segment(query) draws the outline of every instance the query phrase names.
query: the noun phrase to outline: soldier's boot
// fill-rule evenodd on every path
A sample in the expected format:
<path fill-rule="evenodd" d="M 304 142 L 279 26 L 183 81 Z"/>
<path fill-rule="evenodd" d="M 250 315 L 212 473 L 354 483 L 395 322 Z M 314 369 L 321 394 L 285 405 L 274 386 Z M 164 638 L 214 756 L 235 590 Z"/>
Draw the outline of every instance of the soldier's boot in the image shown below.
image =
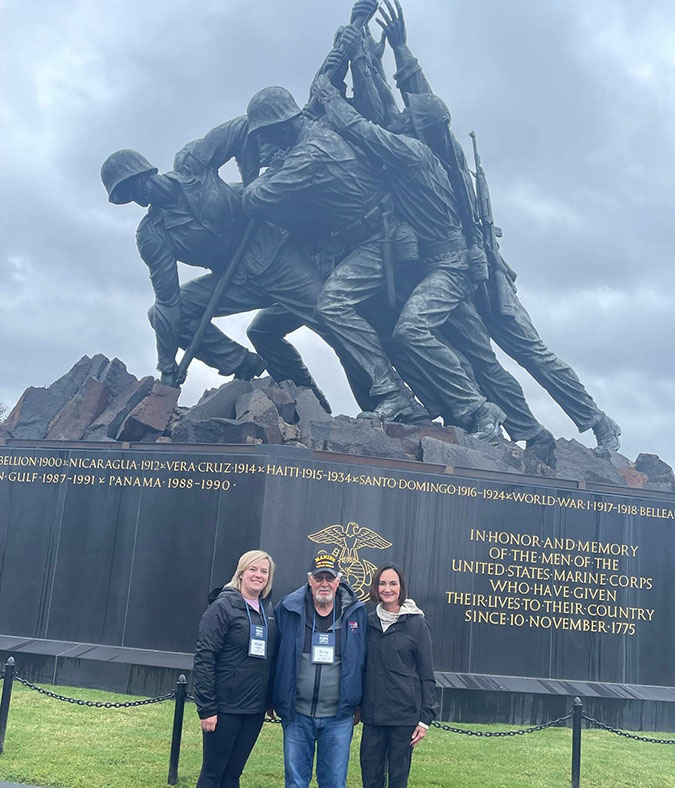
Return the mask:
<path fill-rule="evenodd" d="M 266 369 L 266 362 L 258 353 L 248 352 L 248 354 L 244 359 L 233 371 L 234 378 L 247 381 L 260 375 Z"/>
<path fill-rule="evenodd" d="M 620 442 L 619 437 L 621 434 L 621 427 L 605 414 L 603 414 L 599 421 L 592 427 L 593 432 L 596 436 L 597 444 L 595 451 L 602 452 L 603 450 L 618 451 L 620 447 Z"/>
<path fill-rule="evenodd" d="M 533 450 L 534 454 L 539 461 L 551 467 L 555 468 L 555 439 L 552 433 L 544 427 L 540 432 L 532 438 L 526 441 L 526 449 Z"/>
<path fill-rule="evenodd" d="M 368 419 L 379 419 L 383 421 L 400 421 L 406 418 L 412 414 L 414 409 L 410 399 L 403 391 L 397 390 L 383 396 L 376 406 L 373 411 L 365 411 L 358 414 L 357 418 Z"/>
<path fill-rule="evenodd" d="M 398 421 L 406 424 L 417 425 L 425 425 L 434 423 L 426 408 L 413 397 L 410 400 L 410 404 L 413 410 L 411 414 L 400 417 Z"/>
<path fill-rule="evenodd" d="M 496 439 L 501 433 L 501 426 L 506 419 L 506 415 L 496 404 L 489 402 L 484 402 L 474 414 L 474 420 L 473 427 L 470 434 L 476 439 L 490 441 Z"/>

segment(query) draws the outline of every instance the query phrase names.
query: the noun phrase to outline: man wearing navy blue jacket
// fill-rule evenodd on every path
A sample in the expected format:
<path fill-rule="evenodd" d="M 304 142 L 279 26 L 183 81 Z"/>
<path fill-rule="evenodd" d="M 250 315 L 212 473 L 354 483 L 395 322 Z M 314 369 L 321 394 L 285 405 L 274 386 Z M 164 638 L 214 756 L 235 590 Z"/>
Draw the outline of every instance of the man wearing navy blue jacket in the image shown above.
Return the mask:
<path fill-rule="evenodd" d="M 367 639 L 367 613 L 364 605 L 341 578 L 334 555 L 321 551 L 312 561 L 308 575 L 308 583 L 282 599 L 275 610 L 279 634 L 279 647 L 273 692 L 274 709 L 282 720 L 284 734 L 285 788 L 308 788 L 312 775 L 315 751 L 318 788 L 345 788 L 353 728 L 359 717 Z"/>

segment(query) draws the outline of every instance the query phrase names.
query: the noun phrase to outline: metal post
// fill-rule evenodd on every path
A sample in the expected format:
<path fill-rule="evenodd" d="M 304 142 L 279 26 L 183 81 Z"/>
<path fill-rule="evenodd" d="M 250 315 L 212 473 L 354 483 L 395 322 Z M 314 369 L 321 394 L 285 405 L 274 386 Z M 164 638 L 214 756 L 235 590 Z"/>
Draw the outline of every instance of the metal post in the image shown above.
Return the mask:
<path fill-rule="evenodd" d="M 184 674 L 180 674 L 176 686 L 176 691 L 174 715 L 169 768 L 168 779 L 168 785 L 176 785 L 178 780 L 178 768 L 183 724 L 184 710 L 187 688 L 187 681 Z"/>
<path fill-rule="evenodd" d="M 13 657 L 9 657 L 5 664 L 5 668 L 2 695 L 0 701 L 0 755 L 3 753 L 6 730 L 15 669 L 15 661 Z"/>
<path fill-rule="evenodd" d="M 583 707 L 580 698 L 576 697 L 573 704 L 572 763 L 571 788 L 580 788 L 581 741 L 582 719 L 582 713 Z"/>

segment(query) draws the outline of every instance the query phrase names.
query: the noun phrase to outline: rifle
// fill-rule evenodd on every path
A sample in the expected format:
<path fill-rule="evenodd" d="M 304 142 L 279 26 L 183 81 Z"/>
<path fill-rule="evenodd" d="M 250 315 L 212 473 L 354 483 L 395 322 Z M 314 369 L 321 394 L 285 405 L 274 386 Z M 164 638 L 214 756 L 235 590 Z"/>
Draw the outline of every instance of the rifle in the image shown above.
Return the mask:
<path fill-rule="evenodd" d="M 385 281 L 385 290 L 388 304 L 393 309 L 396 305 L 396 293 L 395 280 L 393 239 L 391 229 L 391 223 L 390 208 L 381 205 L 383 238 L 382 242 L 383 256 L 383 269 Z"/>
<path fill-rule="evenodd" d="M 499 250 L 499 244 L 497 239 L 502 237 L 502 230 L 494 224 L 490 194 L 485 173 L 478 150 L 476 134 L 473 130 L 470 134 L 472 140 L 476 172 L 475 173 L 478 212 L 483 238 L 483 246 L 488 259 L 489 266 L 501 275 L 495 278 L 498 295 L 501 295 L 502 287 L 510 287 L 512 292 L 516 289 L 514 283 L 517 277 L 516 273 L 504 260 Z M 504 276 L 508 281 L 504 281 Z"/>

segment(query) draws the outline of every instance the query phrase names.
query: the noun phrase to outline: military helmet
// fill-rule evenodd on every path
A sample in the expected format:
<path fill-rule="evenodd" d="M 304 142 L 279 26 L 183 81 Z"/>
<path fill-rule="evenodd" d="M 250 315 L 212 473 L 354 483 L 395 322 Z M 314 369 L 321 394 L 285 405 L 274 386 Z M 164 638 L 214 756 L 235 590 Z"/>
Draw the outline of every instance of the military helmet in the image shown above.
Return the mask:
<path fill-rule="evenodd" d="M 101 168 L 101 178 L 108 194 L 109 202 L 116 204 L 124 204 L 133 201 L 127 192 L 126 186 L 129 179 L 145 173 L 154 174 L 158 172 L 143 155 L 132 149 L 124 149 L 112 153 L 104 162 Z"/>
<path fill-rule="evenodd" d="M 283 87 L 268 87 L 261 90 L 254 95 L 248 104 L 247 111 L 250 132 L 254 132 L 260 129 L 282 123 L 301 115 L 301 111 L 291 93 Z"/>
<path fill-rule="evenodd" d="M 407 94 L 407 103 L 410 110 L 412 122 L 417 136 L 423 140 L 429 139 L 429 135 L 448 126 L 451 118 L 451 114 L 446 104 L 438 97 L 430 93 L 421 94 Z"/>

